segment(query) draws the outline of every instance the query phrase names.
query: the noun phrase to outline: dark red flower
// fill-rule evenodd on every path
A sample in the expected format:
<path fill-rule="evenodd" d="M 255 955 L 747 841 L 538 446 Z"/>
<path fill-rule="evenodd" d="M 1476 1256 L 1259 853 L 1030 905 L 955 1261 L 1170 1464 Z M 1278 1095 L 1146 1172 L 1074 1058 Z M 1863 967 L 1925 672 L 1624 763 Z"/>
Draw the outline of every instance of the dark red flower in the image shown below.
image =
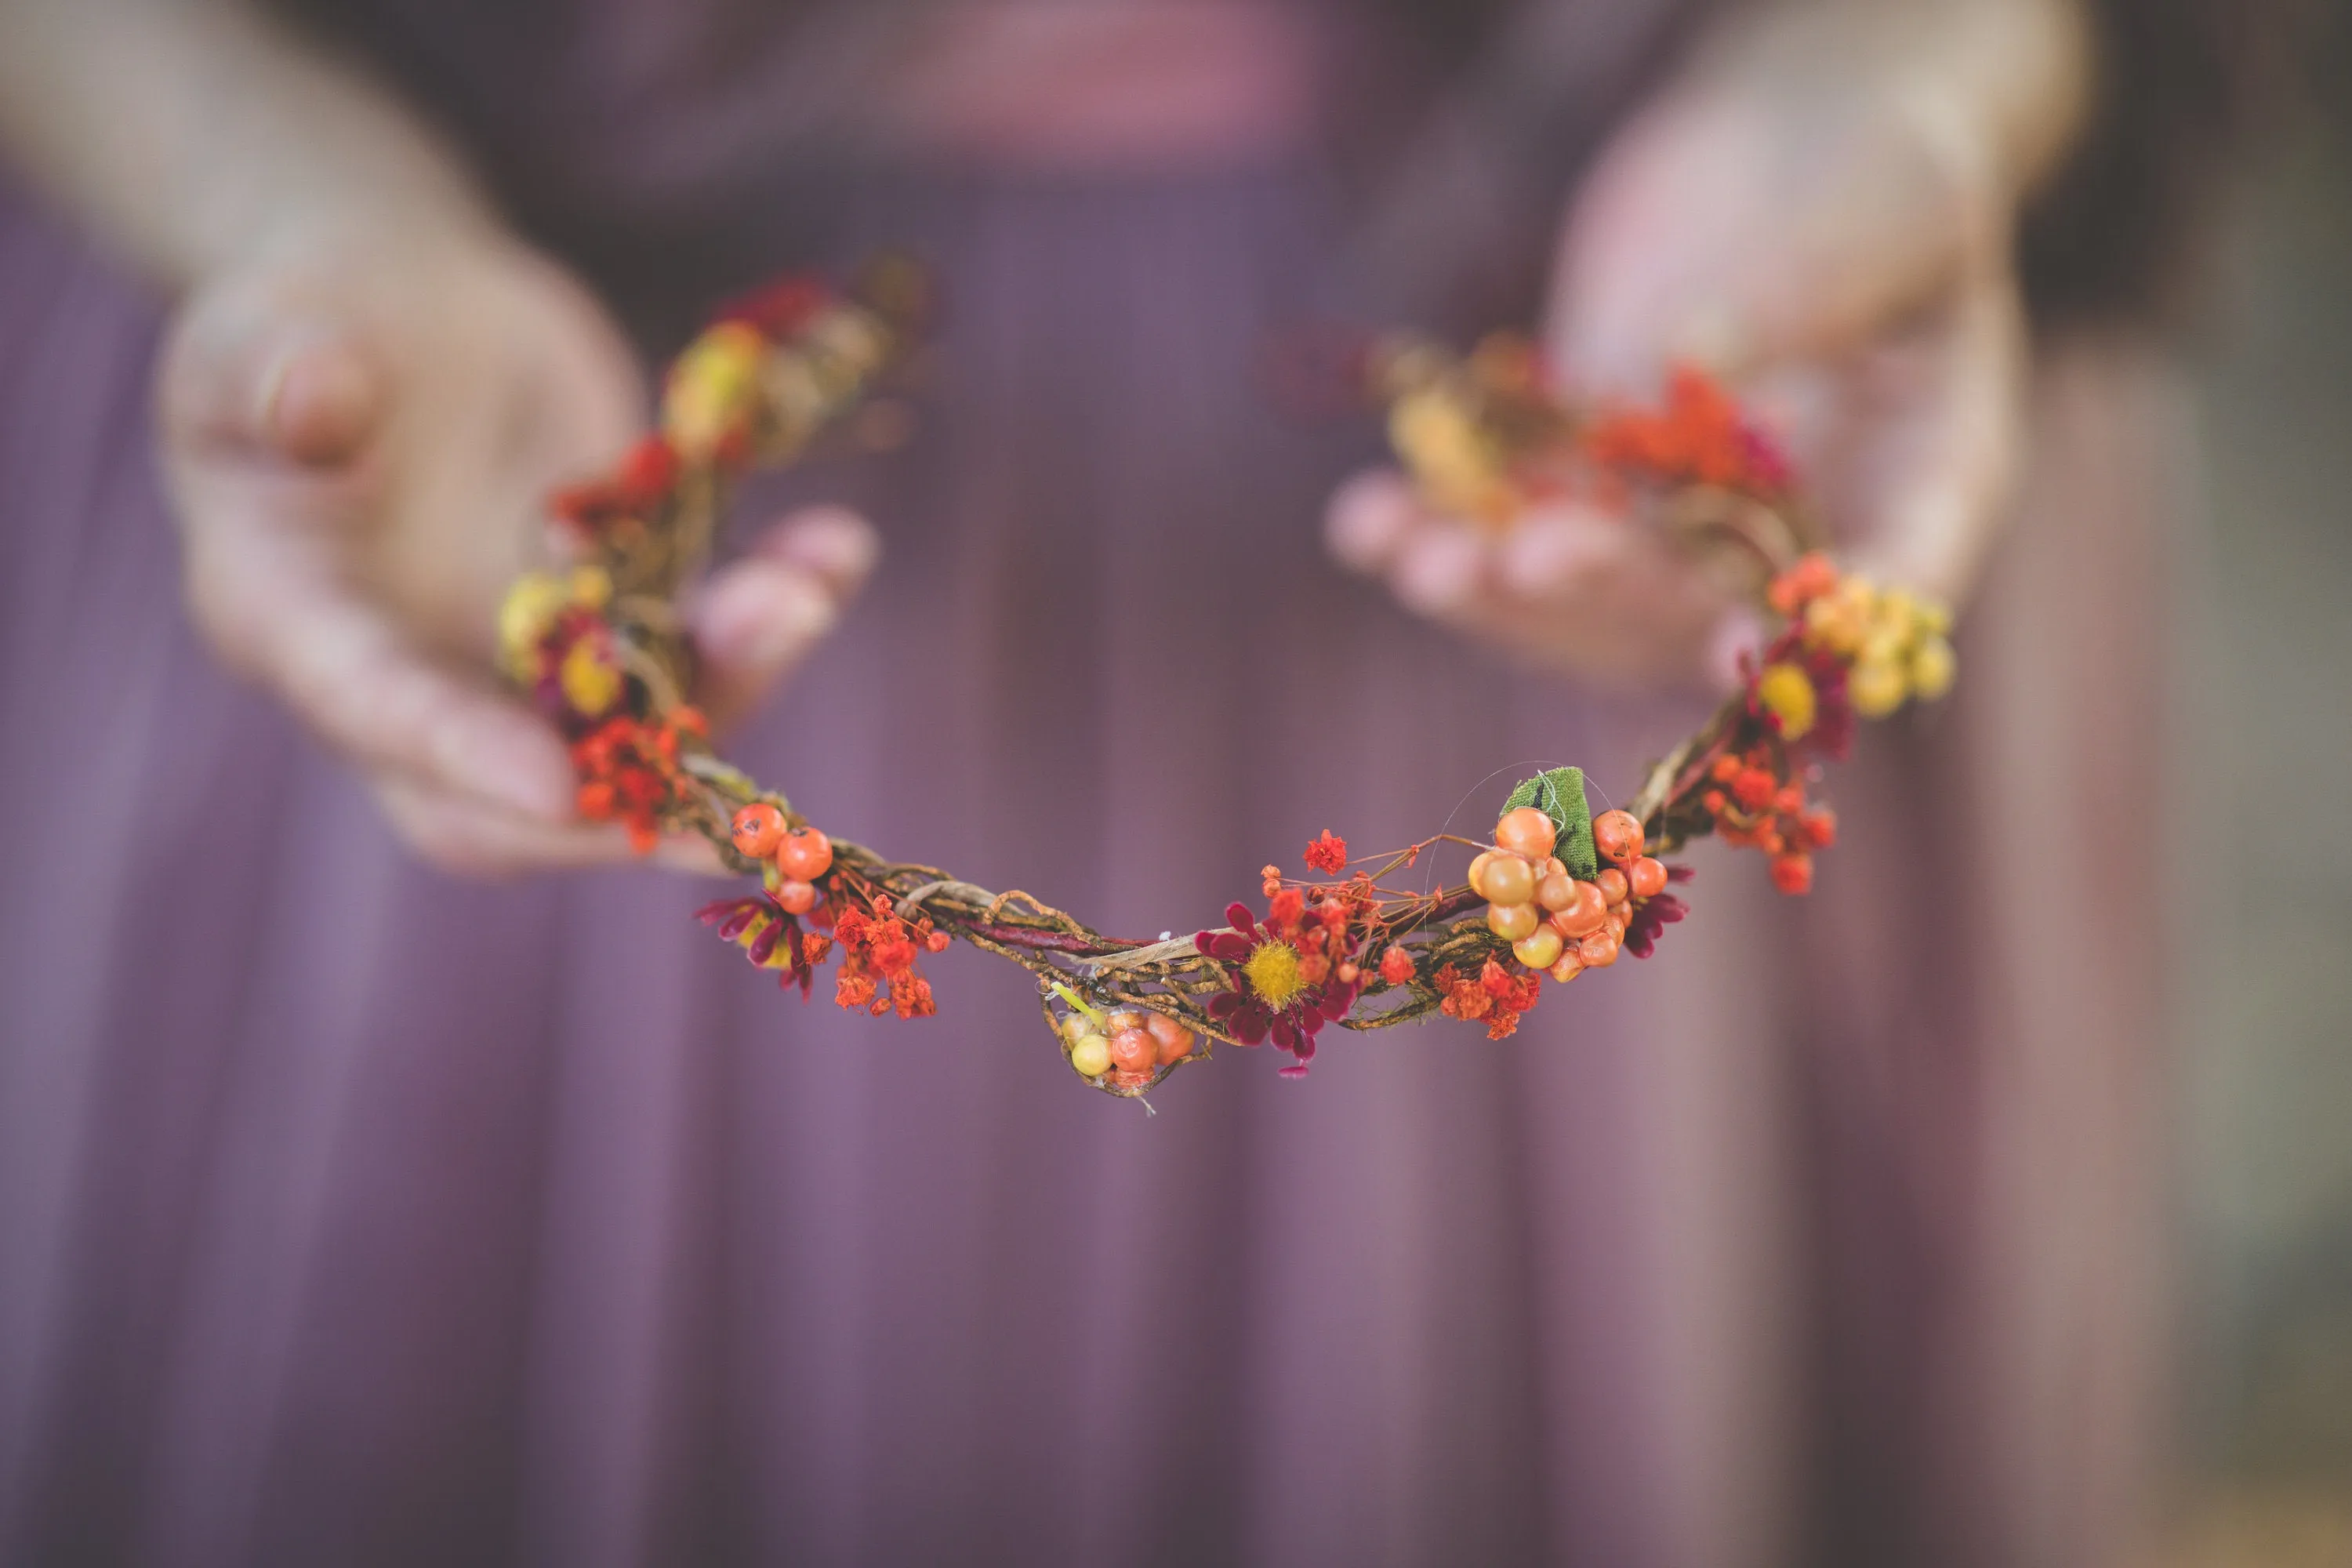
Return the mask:
<path fill-rule="evenodd" d="M 1232 930 L 1195 933 L 1196 949 L 1227 967 L 1232 989 L 1210 998 L 1206 1011 L 1241 1044 L 1251 1047 L 1269 1040 L 1297 1058 L 1283 1075 L 1300 1077 L 1316 1051 L 1316 1037 L 1326 1023 L 1345 1016 L 1359 994 L 1362 976 L 1349 961 L 1358 942 L 1345 900 L 1323 899 L 1310 909 L 1298 889 L 1285 889 L 1276 893 L 1263 925 L 1238 900 L 1225 910 Z"/>

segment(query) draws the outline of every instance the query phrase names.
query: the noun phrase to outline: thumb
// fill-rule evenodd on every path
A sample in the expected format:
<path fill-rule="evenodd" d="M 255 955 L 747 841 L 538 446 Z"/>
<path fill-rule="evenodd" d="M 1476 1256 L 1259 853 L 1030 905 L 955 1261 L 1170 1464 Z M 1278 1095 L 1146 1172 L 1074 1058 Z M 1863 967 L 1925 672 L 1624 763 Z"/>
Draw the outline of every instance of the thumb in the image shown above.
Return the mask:
<path fill-rule="evenodd" d="M 810 508 L 781 521 L 746 554 L 716 572 L 688 612 L 688 624 L 702 661 L 698 697 L 715 724 L 725 725 L 751 710 L 834 628 L 844 607 L 860 588 L 879 556 L 879 542 L 869 523 L 844 508 Z"/>
<path fill-rule="evenodd" d="M 361 330 L 316 311 L 295 311 L 260 299 L 222 299 L 201 303 L 184 315 L 166 345 L 159 389 L 163 429 L 174 442 L 192 447 L 236 448 L 314 468 L 348 464 L 364 449 L 383 422 L 389 397 L 382 356 Z"/>

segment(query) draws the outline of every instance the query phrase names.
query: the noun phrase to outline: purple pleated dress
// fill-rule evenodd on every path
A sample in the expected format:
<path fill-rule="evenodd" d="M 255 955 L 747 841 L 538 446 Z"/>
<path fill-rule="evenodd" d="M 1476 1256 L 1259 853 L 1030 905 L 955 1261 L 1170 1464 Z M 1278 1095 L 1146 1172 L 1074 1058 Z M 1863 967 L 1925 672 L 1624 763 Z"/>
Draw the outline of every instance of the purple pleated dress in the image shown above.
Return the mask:
<path fill-rule="evenodd" d="M 1704 1564 L 2095 1563 L 2129 1538 L 2154 1461 L 2159 888 L 2147 850 L 2161 647 L 2155 535 L 2171 411 L 2160 380 L 2127 346 L 2053 347 L 2042 372 L 2035 476 L 1995 577 L 1966 628 L 1959 694 L 1872 734 L 1832 787 L 1846 833 L 1807 904 L 1778 900 L 1753 858 L 1702 852 L 1693 917 L 1640 963 L 1578 982 L 1499 1045 L 1457 1024 L 1332 1037 L 1303 1083 L 1233 1047 L 1138 1106 L 1086 1092 L 1060 1061 L 1024 975 L 963 949 L 931 962 L 940 1016 L 880 1022 L 782 994 L 690 919 L 710 889 L 647 869 L 473 886 L 406 859 L 355 781 L 272 705 L 216 671 L 184 622 L 147 405 L 158 312 L 21 195 L 0 196 L 0 1559 L 11 1563 Z M 1513 778 L 1566 761 L 1622 789 L 1699 710 L 1602 700 L 1506 668 L 1403 615 L 1320 553 L 1317 520 L 1330 488 L 1377 450 L 1370 425 L 1276 417 L 1256 372 L 1270 337 L 1321 308 L 1342 222 L 1312 160 L 1113 180 L 877 168 L 853 180 L 783 170 L 758 219 L 668 179 L 747 97 L 618 78 L 638 11 L 583 4 L 544 51 L 527 10 L 362 18 L 355 36 L 457 132 L 659 350 L 725 287 L 894 245 L 929 259 L 951 301 L 914 442 L 888 458 L 821 464 L 747 500 L 838 497 L 878 521 L 886 562 L 838 634 L 730 751 L 830 830 L 995 887 L 1024 886 L 1125 935 L 1200 928 L 1325 827 L 1364 847 L 1483 826 Z"/>

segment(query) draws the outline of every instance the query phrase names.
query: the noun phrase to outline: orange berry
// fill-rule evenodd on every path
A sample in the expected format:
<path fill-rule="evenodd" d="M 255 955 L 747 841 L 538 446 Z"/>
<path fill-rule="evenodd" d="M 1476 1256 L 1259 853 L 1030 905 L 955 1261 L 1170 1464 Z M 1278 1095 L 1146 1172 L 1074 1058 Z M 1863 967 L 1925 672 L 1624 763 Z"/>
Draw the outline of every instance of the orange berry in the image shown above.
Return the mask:
<path fill-rule="evenodd" d="M 1801 835 L 1808 846 L 1816 849 L 1829 848 L 1834 846 L 1837 833 L 1837 822 L 1833 811 L 1826 806 L 1819 806 L 1806 813 L 1801 820 Z"/>
<path fill-rule="evenodd" d="M 1644 899 L 1653 898 L 1664 891 L 1669 880 L 1666 867 L 1654 858 L 1643 857 L 1633 862 L 1627 872 L 1630 889 L 1634 897 Z"/>
<path fill-rule="evenodd" d="M 1146 1016 L 1146 1029 L 1155 1043 L 1158 1063 L 1166 1064 L 1189 1055 L 1194 1047 L 1195 1038 L 1193 1032 L 1164 1015 L 1154 1013 Z"/>
<path fill-rule="evenodd" d="M 1804 810 L 1805 799 L 1801 786 L 1791 784 L 1780 788 L 1773 799 L 1773 807 L 1776 814 L 1786 816 L 1796 816 Z"/>
<path fill-rule="evenodd" d="M 772 804 L 761 802 L 745 805 L 733 816 L 730 837 L 738 851 L 752 859 L 762 860 L 773 854 L 786 829 L 786 820 L 782 810 Z"/>
<path fill-rule="evenodd" d="M 1476 891 L 1492 902 L 1500 905 L 1517 905 L 1528 903 L 1533 898 L 1535 890 L 1534 870 L 1528 861 L 1514 855 L 1497 853 L 1484 866 L 1482 877 L 1473 885 Z"/>
<path fill-rule="evenodd" d="M 1551 855 L 1557 837 L 1557 826 L 1547 814 L 1533 806 L 1523 806 L 1505 814 L 1496 826 L 1495 837 L 1498 847 L 1531 860 L 1541 861 Z"/>
<path fill-rule="evenodd" d="M 1743 769 L 1744 764 L 1738 755 L 1727 752 L 1717 756 L 1709 768 L 1709 775 L 1715 782 L 1727 784 L 1732 783 Z"/>
<path fill-rule="evenodd" d="M 1540 918 L 1533 903 L 1521 902 L 1507 904 L 1491 904 L 1487 910 L 1486 922 L 1493 932 L 1506 941 L 1515 942 L 1531 934 L 1539 923 Z"/>
<path fill-rule="evenodd" d="M 1583 966 L 1580 954 L 1572 950 L 1564 953 L 1562 957 L 1552 965 L 1549 973 L 1555 982 L 1564 984 L 1571 980 L 1582 972 Z"/>
<path fill-rule="evenodd" d="M 833 867 L 834 850 L 826 835 L 814 828 L 805 827 L 784 834 L 775 848 L 776 862 L 781 871 L 789 879 L 813 882 L 825 874 Z"/>
<path fill-rule="evenodd" d="M 809 881 L 787 879 L 779 881 L 773 891 L 776 900 L 787 912 L 796 915 L 805 914 L 814 909 L 819 900 L 818 889 Z"/>
<path fill-rule="evenodd" d="M 1537 883 L 1536 900 L 1545 910 L 1556 913 L 1573 906 L 1577 900 L 1576 882 L 1564 870 L 1547 874 Z"/>
<path fill-rule="evenodd" d="M 1644 845 L 1644 834 L 1640 823 L 1626 811 L 1611 810 L 1595 818 L 1592 824 L 1595 846 L 1603 858 L 1622 864 L 1641 855 Z"/>
<path fill-rule="evenodd" d="M 1596 879 L 1596 883 L 1607 906 L 1613 908 L 1625 902 L 1630 891 L 1629 879 L 1624 872 L 1613 867 L 1602 868 Z"/>
<path fill-rule="evenodd" d="M 1800 851 L 1776 856 L 1771 863 L 1771 875 L 1776 887 L 1785 894 L 1795 896 L 1808 893 L 1812 884 L 1813 866 L 1810 853 Z"/>
<path fill-rule="evenodd" d="M 1550 923 L 1565 939 L 1578 940 L 1598 929 L 1606 921 L 1607 910 L 1605 896 L 1596 883 L 1580 881 L 1574 884 L 1575 898 L 1573 902 L 1552 916 Z"/>
<path fill-rule="evenodd" d="M 1577 958 L 1583 968 L 1601 968 L 1611 966 L 1616 962 L 1621 947 L 1619 935 L 1604 928 L 1581 938 L 1577 950 Z"/>

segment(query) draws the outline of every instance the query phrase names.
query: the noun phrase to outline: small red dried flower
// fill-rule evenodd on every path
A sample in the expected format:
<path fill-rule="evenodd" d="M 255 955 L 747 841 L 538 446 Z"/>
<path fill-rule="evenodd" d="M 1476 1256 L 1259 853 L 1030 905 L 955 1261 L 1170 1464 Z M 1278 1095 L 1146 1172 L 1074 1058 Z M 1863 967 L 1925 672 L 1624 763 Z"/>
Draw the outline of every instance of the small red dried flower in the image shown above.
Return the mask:
<path fill-rule="evenodd" d="M 1318 838 L 1309 843 L 1305 851 L 1305 861 L 1310 868 L 1335 876 L 1344 870 L 1348 860 L 1346 841 L 1331 834 L 1327 827 Z"/>

